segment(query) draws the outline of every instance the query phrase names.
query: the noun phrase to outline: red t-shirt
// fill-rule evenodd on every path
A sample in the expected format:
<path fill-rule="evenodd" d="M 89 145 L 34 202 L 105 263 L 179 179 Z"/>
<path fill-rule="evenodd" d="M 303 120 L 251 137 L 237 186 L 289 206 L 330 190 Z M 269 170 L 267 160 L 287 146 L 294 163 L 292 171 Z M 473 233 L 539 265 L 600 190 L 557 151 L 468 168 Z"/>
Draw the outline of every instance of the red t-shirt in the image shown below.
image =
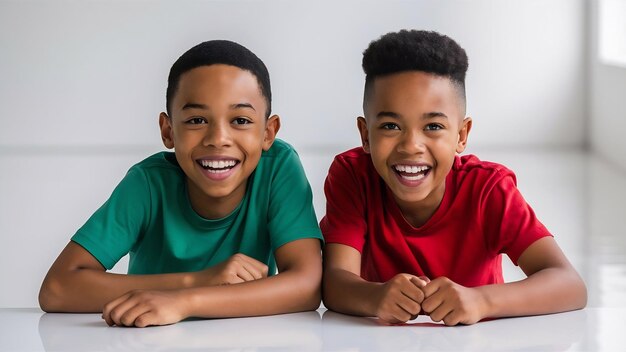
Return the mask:
<path fill-rule="evenodd" d="M 468 287 L 472 287 L 503 282 L 501 262 L 501 254 L 506 253 L 515 264 L 524 250 L 535 241 L 551 234 L 537 218 L 518 190 L 514 173 L 502 165 L 483 161 L 472 155 L 456 157 L 450 172 L 447 176 L 444 196 L 440 205 L 431 218 L 422 227 L 414 228 L 405 220 L 391 192 L 375 169 L 370 156 L 359 147 L 335 156 L 325 183 L 325 193 L 327 201 L 326 215 L 320 224 L 326 243 L 337 243 L 350 246 L 362 253 L 361 276 L 368 281 L 386 282 L 398 273 L 407 273 L 426 276 L 433 279 L 444 275 L 457 283 Z"/>

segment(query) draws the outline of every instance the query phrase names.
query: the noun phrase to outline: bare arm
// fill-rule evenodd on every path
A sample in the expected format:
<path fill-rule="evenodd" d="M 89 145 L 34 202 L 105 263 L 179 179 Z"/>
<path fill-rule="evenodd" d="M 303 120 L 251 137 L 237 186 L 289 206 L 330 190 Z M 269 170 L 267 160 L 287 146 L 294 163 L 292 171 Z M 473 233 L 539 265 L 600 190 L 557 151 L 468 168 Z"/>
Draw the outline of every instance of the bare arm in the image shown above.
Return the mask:
<path fill-rule="evenodd" d="M 266 315 L 313 310 L 319 307 L 321 297 L 320 290 L 322 271 L 319 239 L 301 239 L 285 244 L 274 252 L 280 273 L 274 276 L 233 285 L 225 285 L 169 291 L 146 291 L 132 292 L 122 296 L 107 304 L 102 315 L 109 325 L 140 326 L 171 324 L 187 317 L 234 317 Z"/>
<path fill-rule="evenodd" d="M 382 284 L 380 283 L 368 282 L 360 277 L 361 253 L 355 249 L 349 246 L 331 243 L 325 245 L 324 252 L 324 265 L 323 298 L 325 306 L 330 309 L 339 312 L 347 314 L 363 316 L 375 316 L 375 305 L 372 299 Z"/>
<path fill-rule="evenodd" d="M 159 274 L 153 275 L 130 275 L 107 273 L 102 265 L 85 248 L 71 241 L 61 253 L 51 267 L 42 284 L 39 295 L 39 302 L 42 309 L 47 312 L 101 312 L 106 303 L 132 290 L 171 289 L 177 289 L 249 281 L 267 276 L 267 268 L 264 264 L 243 255 L 235 255 L 226 261 L 206 270 L 192 273 Z"/>
<path fill-rule="evenodd" d="M 405 322 L 416 316 L 421 309 L 420 304 L 424 297 L 420 288 L 426 283 L 413 275 L 405 274 L 400 274 L 385 283 L 368 282 L 360 277 L 361 257 L 360 252 L 350 246 L 330 243 L 326 245 L 324 251 L 324 270 L 323 291 L 324 303 L 329 309 L 343 313 L 362 316 L 375 316 L 392 323 Z"/>
<path fill-rule="evenodd" d="M 322 268 L 320 241 L 316 239 L 301 239 L 286 244 L 277 249 L 275 253 L 279 274 L 260 280 L 251 281 L 240 284 L 198 288 L 185 290 L 185 296 L 189 299 L 190 309 L 189 316 L 210 317 L 233 317 L 266 315 L 313 310 L 319 307 L 321 300 L 321 290 Z"/>
<path fill-rule="evenodd" d="M 518 260 L 518 264 L 528 277 L 523 280 L 503 285 L 486 286 L 482 288 L 489 308 L 487 316 L 496 317 L 530 315 L 560 312 L 584 308 L 587 301 L 587 292 L 585 284 L 565 256 L 552 237 L 546 237 L 537 241 L 524 251 Z"/>
<path fill-rule="evenodd" d="M 434 321 L 444 321 L 447 325 L 472 324 L 486 317 L 500 317 L 545 314 L 580 309 L 586 305 L 587 295 L 585 284 L 560 249 L 552 237 L 546 237 L 537 241 L 527 248 L 517 262 L 528 277 L 521 281 L 497 285 L 490 285 L 473 288 L 467 288 L 457 284 L 444 277 L 435 279 L 423 288 L 426 298 L 421 306 L 428 312 Z"/>

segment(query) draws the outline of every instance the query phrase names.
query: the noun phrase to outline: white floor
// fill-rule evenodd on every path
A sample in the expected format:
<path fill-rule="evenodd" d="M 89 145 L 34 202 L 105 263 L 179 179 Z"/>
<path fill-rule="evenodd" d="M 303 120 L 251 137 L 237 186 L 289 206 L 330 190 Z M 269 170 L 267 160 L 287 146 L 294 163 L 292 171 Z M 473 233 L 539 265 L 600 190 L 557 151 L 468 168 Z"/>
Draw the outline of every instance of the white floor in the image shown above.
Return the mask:
<path fill-rule="evenodd" d="M 0 291 L 0 308 L 35 307 L 39 285 L 49 266 L 73 233 L 108 196 L 115 185 L 130 166 L 153 151 L 140 148 L 128 151 L 120 148 L 108 150 L 74 151 L 0 150 L 0 164 L 4 166 L 0 178 L 0 242 L 3 254 L 0 258 L 0 281 L 6 283 Z M 626 171 L 615 168 L 592 155 L 580 151 L 520 150 L 487 150 L 471 150 L 482 159 L 503 163 L 516 172 L 520 189 L 539 217 L 554 234 L 559 244 L 587 283 L 590 307 L 626 307 L 626 202 Z M 300 155 L 313 189 L 316 212 L 319 218 L 324 214 L 323 182 L 333 156 L 341 150 L 312 151 L 300 150 Z M 514 280 L 524 277 L 522 272 L 505 260 L 505 278 Z M 114 270 L 123 273 L 126 262 L 122 261 Z"/>

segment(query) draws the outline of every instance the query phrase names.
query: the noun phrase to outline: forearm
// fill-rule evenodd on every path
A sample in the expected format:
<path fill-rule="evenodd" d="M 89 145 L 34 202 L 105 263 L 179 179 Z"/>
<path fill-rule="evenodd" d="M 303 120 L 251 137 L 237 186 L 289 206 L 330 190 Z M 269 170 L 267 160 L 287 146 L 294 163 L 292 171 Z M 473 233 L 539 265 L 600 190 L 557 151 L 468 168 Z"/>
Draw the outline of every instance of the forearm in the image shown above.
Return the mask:
<path fill-rule="evenodd" d="M 268 315 L 314 310 L 319 307 L 321 299 L 320 287 L 321 283 L 321 273 L 314 270 L 308 274 L 297 271 L 286 271 L 274 276 L 257 280 L 231 285 L 226 285 L 194 288 L 181 290 L 181 304 L 185 305 L 186 316 L 213 318 L 252 316 Z"/>
<path fill-rule="evenodd" d="M 376 309 L 375 298 L 379 293 L 383 284 L 367 281 L 355 274 L 346 270 L 338 269 L 326 269 L 324 276 L 323 289 L 324 305 L 331 310 L 347 314 L 362 316 L 376 316 Z"/>
<path fill-rule="evenodd" d="M 523 280 L 506 284 L 482 286 L 477 288 L 484 295 L 486 307 L 484 317 L 501 317 L 546 314 L 581 309 L 586 305 L 587 297 L 587 291 L 584 283 L 574 269 L 548 268 L 537 272 Z"/>
<path fill-rule="evenodd" d="M 104 271 L 90 268 L 76 268 L 71 270 L 65 270 L 61 272 L 51 271 L 45 279 L 40 290 L 39 299 L 40 305 L 43 310 L 49 312 L 101 312 L 104 304 L 132 290 L 145 289 L 177 289 L 193 287 L 194 283 L 193 273 L 160 274 L 156 275 L 129 275 L 108 273 Z"/>

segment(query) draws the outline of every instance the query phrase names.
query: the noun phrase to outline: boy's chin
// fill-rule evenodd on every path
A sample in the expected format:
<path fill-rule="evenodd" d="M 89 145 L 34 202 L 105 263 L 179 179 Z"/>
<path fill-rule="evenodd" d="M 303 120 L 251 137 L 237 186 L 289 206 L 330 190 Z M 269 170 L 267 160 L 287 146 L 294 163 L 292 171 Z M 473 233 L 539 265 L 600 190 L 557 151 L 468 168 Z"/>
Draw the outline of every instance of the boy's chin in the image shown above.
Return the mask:
<path fill-rule="evenodd" d="M 201 189 L 204 195 L 213 199 L 224 199 L 232 196 L 240 188 L 241 184 L 235 185 L 231 183 L 229 185 L 225 185 L 222 187 L 205 187 Z"/>
<path fill-rule="evenodd" d="M 417 204 L 424 201 L 426 197 L 421 195 L 408 195 L 405 193 L 398 194 L 394 192 L 394 196 L 396 200 L 396 201 L 401 202 L 405 204 Z"/>
<path fill-rule="evenodd" d="M 396 200 L 401 201 L 405 203 L 418 203 L 424 201 L 432 193 L 432 189 L 426 184 L 422 184 L 418 186 L 410 187 L 396 181 L 393 185 L 386 184 L 391 190 Z"/>

